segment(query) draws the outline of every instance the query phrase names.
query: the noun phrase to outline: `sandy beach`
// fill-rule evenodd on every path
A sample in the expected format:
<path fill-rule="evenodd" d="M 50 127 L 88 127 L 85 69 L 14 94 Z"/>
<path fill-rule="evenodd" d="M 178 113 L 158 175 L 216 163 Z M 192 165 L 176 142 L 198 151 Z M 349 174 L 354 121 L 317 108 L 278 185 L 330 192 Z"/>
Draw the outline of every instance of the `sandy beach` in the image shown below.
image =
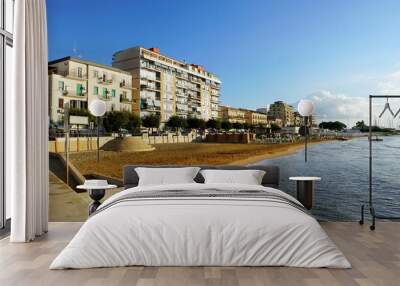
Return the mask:
<path fill-rule="evenodd" d="M 297 142 L 293 143 L 269 144 L 225 144 L 203 143 L 165 144 L 155 145 L 156 150 L 147 152 L 124 152 L 102 151 L 100 162 L 96 161 L 96 152 L 88 152 L 72 153 L 70 157 L 73 165 L 84 175 L 95 173 L 114 178 L 122 179 L 122 169 L 124 165 L 132 164 L 145 165 L 224 165 L 229 164 L 244 165 L 270 158 L 292 154 L 304 148 L 304 142 Z M 328 141 L 314 141 L 309 144 L 319 144 Z"/>

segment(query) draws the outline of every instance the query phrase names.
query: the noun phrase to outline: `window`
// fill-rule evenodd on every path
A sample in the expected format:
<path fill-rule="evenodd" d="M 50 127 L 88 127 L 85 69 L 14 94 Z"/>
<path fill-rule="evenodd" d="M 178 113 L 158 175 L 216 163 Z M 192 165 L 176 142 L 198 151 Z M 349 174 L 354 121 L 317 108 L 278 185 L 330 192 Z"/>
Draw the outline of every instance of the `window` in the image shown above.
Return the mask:
<path fill-rule="evenodd" d="M 112 89 L 111 92 L 112 97 L 115 97 L 116 95 L 116 90 L 114 89 Z"/>
<path fill-rule="evenodd" d="M 64 99 L 60 98 L 58 101 L 58 107 L 60 108 L 64 108 Z"/>
<path fill-rule="evenodd" d="M 64 90 L 64 82 L 62 81 L 58 81 L 58 89 L 60 90 Z"/>
<path fill-rule="evenodd" d="M 97 78 L 99 77 L 99 74 L 97 70 L 94 70 L 94 77 Z"/>
<path fill-rule="evenodd" d="M 103 97 L 107 97 L 107 88 L 105 88 L 103 87 L 102 91 L 102 95 Z"/>
<path fill-rule="evenodd" d="M 99 91 L 97 86 L 94 86 L 93 93 L 94 95 L 98 95 L 98 91 Z"/>
<path fill-rule="evenodd" d="M 83 89 L 82 84 L 77 84 L 76 87 L 76 94 L 80 96 L 82 95 L 82 91 Z"/>
<path fill-rule="evenodd" d="M 82 72 L 82 68 L 80 67 L 78 67 L 77 70 L 77 74 L 79 78 L 82 78 L 83 76 Z"/>

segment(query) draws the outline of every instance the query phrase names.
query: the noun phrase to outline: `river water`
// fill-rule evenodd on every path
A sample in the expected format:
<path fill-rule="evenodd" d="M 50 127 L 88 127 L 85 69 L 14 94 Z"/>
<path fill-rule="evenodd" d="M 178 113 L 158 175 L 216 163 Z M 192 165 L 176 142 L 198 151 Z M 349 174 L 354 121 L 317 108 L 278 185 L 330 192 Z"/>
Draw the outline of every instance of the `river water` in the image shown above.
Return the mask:
<path fill-rule="evenodd" d="M 281 170 L 280 189 L 290 194 L 295 195 L 296 183 L 287 179 L 291 176 L 319 176 L 323 180 L 315 183 L 314 204 L 312 212 L 319 220 L 356 220 L 360 219 L 360 205 L 368 200 L 368 140 L 363 138 L 346 141 L 333 141 L 312 146 L 308 148 L 308 162 L 304 163 L 304 150 L 291 155 L 262 161 L 256 164 L 279 165 Z M 384 141 L 380 142 L 373 142 L 373 193 L 375 209 L 381 215 L 400 217 L 400 177 L 399 173 L 400 161 L 400 136 L 392 136 L 390 137 L 383 137 Z"/>

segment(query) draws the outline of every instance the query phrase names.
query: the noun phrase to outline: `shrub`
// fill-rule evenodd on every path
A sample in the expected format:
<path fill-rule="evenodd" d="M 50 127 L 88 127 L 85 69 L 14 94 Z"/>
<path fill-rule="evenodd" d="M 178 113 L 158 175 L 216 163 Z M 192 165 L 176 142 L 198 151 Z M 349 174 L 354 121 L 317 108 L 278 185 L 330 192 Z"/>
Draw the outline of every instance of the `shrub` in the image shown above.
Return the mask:
<path fill-rule="evenodd" d="M 209 119 L 206 123 L 206 127 L 210 129 L 221 129 L 221 121 L 214 119 Z"/>
<path fill-rule="evenodd" d="M 226 131 L 230 131 L 228 130 L 232 129 L 232 124 L 228 121 L 222 121 L 221 124 L 221 128 Z"/>
<path fill-rule="evenodd" d="M 158 129 L 160 125 L 160 116 L 155 114 L 150 114 L 145 116 L 141 119 L 142 125 L 147 128 L 156 128 Z"/>

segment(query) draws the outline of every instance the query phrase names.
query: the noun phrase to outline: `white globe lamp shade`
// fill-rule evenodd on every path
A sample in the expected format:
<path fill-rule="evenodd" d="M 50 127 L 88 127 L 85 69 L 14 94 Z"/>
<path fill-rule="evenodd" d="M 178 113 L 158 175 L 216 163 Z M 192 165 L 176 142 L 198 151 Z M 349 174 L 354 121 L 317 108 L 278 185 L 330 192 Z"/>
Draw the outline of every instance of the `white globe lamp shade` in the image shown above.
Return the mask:
<path fill-rule="evenodd" d="M 89 108 L 90 113 L 96 117 L 100 117 L 104 115 L 106 111 L 106 104 L 104 101 L 97 99 L 95 100 L 94 100 L 90 103 Z"/>
<path fill-rule="evenodd" d="M 298 112 L 303 116 L 310 116 L 314 113 L 315 109 L 314 103 L 310 100 L 302 99 L 304 100 L 300 100 L 300 101 L 298 104 Z"/>

